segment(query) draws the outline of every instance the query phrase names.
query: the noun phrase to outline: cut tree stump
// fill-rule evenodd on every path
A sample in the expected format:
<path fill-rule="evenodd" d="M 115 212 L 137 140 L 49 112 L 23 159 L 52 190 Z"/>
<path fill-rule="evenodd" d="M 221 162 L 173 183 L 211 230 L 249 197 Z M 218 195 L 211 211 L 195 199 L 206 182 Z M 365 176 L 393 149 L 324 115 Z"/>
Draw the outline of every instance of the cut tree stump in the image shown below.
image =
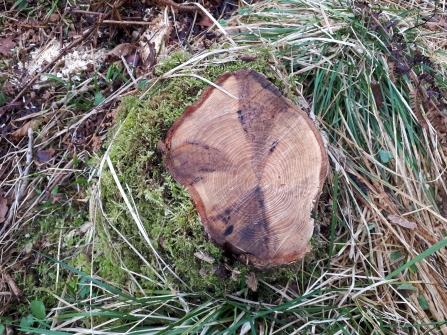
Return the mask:
<path fill-rule="evenodd" d="M 164 164 L 175 180 L 186 187 L 193 200 L 206 232 L 216 244 L 238 256 L 244 261 L 257 267 L 267 267 L 290 263 L 303 257 L 310 249 L 310 241 L 313 231 L 311 212 L 320 194 L 327 173 L 328 159 L 320 134 L 306 113 L 292 105 L 264 75 L 250 69 L 243 69 L 224 74 L 216 83 L 222 90 L 212 86 L 207 88 L 196 103 L 189 107 L 170 129 L 163 146 Z"/>

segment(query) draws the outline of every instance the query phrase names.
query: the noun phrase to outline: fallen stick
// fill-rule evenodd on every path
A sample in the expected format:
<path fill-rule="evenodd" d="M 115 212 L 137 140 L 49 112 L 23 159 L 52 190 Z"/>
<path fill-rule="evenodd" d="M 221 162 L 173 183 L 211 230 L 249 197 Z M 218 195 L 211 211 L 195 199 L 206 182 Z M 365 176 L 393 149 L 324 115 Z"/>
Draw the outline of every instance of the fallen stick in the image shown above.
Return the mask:
<path fill-rule="evenodd" d="M 138 21 L 125 21 L 107 20 L 102 20 L 104 21 L 100 22 L 100 25 L 155 25 L 155 23 L 154 22 Z"/>
<path fill-rule="evenodd" d="M 21 297 L 23 294 L 22 290 L 19 288 L 13 278 L 5 271 L 4 270 L 3 275 L 5 280 L 8 284 L 14 295 L 18 297 Z"/>
<path fill-rule="evenodd" d="M 153 0 L 154 3 L 160 6 L 161 5 L 173 7 L 174 9 L 186 11 L 196 11 L 200 10 L 200 9 L 193 5 L 194 6 L 183 5 L 185 4 L 179 4 L 177 3 L 172 0 Z"/>

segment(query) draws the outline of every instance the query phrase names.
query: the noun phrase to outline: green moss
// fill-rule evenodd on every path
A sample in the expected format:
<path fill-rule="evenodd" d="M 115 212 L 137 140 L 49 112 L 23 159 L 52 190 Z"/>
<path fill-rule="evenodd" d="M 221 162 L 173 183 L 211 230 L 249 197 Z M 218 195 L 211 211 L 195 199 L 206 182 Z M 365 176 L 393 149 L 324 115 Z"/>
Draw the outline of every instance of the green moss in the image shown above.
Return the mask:
<path fill-rule="evenodd" d="M 151 93 L 146 100 L 139 100 L 135 97 L 125 98 L 119 111 L 116 129 L 122 128 L 117 134 L 109 137 L 114 139 L 109 154 L 122 185 L 128 185 L 145 229 L 156 251 L 172 268 L 182 281 L 195 292 L 206 291 L 219 296 L 245 287 L 243 274 L 252 270 L 239 264 L 235 264 L 242 273 L 241 279 L 234 281 L 231 277 L 223 278 L 213 275 L 214 265 L 208 264 L 196 258 L 193 253 L 200 251 L 211 255 L 219 262 L 223 257 L 221 250 L 205 239 L 198 217 L 187 191 L 173 180 L 163 167 L 161 158 L 156 149 L 158 141 L 164 138 L 169 128 L 188 106 L 195 102 L 208 84 L 197 78 L 185 76 L 162 81 Z M 156 258 L 131 217 L 110 173 L 106 169 L 102 174 L 102 205 L 111 223 L 141 254 L 149 265 L 145 264 L 122 240 L 116 232 L 105 224 L 101 230 L 96 246 L 102 252 L 102 256 L 96 259 L 95 263 L 100 275 L 108 280 L 125 285 L 129 280 L 129 276 L 124 270 L 118 269 L 119 262 L 129 269 L 149 278 L 141 283 L 143 289 L 160 289 L 160 280 L 151 267 L 168 280 L 163 284 L 166 288 L 186 290 L 185 286 L 166 269 L 161 274 Z M 263 73 L 281 89 L 285 86 L 276 76 L 269 66 L 269 52 L 262 50 L 258 53 L 259 60 L 249 63 L 238 61 L 206 66 L 194 72 L 207 79 L 213 81 L 226 72 L 248 67 Z M 258 279 L 265 279 L 271 281 L 286 281 L 296 275 L 300 263 L 293 266 L 283 267 L 258 274 Z M 165 60 L 159 65 L 157 73 L 161 74 L 179 65 L 188 59 L 188 54 L 178 53 Z M 267 296 L 272 292 L 264 292 Z M 203 276 L 199 273 L 209 273 Z"/>

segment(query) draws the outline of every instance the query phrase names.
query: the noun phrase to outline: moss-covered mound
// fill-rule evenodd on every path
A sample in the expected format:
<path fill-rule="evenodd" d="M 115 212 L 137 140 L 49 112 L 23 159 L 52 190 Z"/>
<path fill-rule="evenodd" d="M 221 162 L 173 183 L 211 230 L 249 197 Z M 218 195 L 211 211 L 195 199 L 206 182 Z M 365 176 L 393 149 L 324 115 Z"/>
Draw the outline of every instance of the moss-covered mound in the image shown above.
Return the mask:
<path fill-rule="evenodd" d="M 124 202 L 111 173 L 106 168 L 101 174 L 101 196 L 102 206 L 108 220 L 103 220 L 96 245 L 102 253 L 96 259 L 102 277 L 130 287 L 137 280 L 142 289 L 165 289 L 186 290 L 191 289 L 195 292 L 206 291 L 218 295 L 246 288 L 245 274 L 254 270 L 234 262 L 218 248 L 205 239 L 199 220 L 189 196 L 185 189 L 175 182 L 163 167 L 161 157 L 156 148 L 158 141 L 164 138 L 175 119 L 181 115 L 187 106 L 196 101 L 203 90 L 208 84 L 203 80 L 187 75 L 160 80 L 141 101 L 136 97 L 125 98 L 119 111 L 115 134 L 111 136 L 109 155 L 121 184 L 132 197 L 142 223 L 156 252 L 155 254 L 143 237 Z M 195 74 L 210 81 L 214 81 L 225 72 L 247 67 L 263 73 L 287 95 L 284 83 L 279 80 L 269 65 L 269 52 L 259 51 L 257 60 L 249 63 L 239 60 L 222 64 L 210 62 L 200 67 L 188 68 Z M 270 281 L 285 280 L 296 272 L 296 268 L 302 264 L 295 265 L 272 270 L 256 275 Z M 160 64 L 157 72 L 162 74 L 188 60 L 188 54 L 175 54 Z M 214 264 L 210 264 L 194 256 L 198 251 L 215 259 Z M 130 271 L 138 274 L 131 280 Z M 138 251 L 144 258 L 146 263 L 137 255 Z M 161 262 L 160 257 L 168 265 L 169 269 Z M 135 279 L 139 275 L 145 279 Z M 124 237 L 129 243 L 124 242 Z"/>

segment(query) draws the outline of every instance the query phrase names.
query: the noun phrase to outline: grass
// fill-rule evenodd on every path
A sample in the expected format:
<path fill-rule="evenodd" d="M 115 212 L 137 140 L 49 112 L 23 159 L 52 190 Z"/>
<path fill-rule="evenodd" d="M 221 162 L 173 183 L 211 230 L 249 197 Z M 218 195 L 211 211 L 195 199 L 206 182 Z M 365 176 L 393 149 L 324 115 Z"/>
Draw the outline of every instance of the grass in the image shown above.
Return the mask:
<path fill-rule="evenodd" d="M 400 32 L 404 42 L 403 51 L 408 58 L 414 57 L 416 48 L 434 60 L 434 68 L 419 63 L 411 67 L 415 74 L 431 73 L 441 88 L 446 88 L 445 55 L 435 42 L 440 33 L 430 33 L 424 25 L 409 30 L 430 14 L 430 9 L 406 7 L 392 2 L 382 6 L 381 23 L 398 22 L 385 31 L 374 25 L 369 9 L 339 1 L 312 2 L 283 0 L 262 2 L 243 8 L 227 22 L 225 28 L 233 34 L 212 49 L 192 55 L 177 52 L 157 67 L 157 76 L 149 80 L 147 92 L 139 98 L 128 98 L 122 105 L 115 131 L 110 134 L 106 152 L 98 160 L 99 181 L 91 190 L 91 218 L 95 224 L 95 231 L 85 243 L 93 244 L 91 261 L 80 270 L 77 262 L 52 260 L 77 278 L 58 296 L 59 306 L 46 312 L 45 323 L 35 310 L 27 327 L 21 330 L 47 334 L 56 331 L 68 333 L 149 334 L 199 333 L 204 334 L 312 334 L 446 334 L 447 309 L 444 289 L 446 242 L 440 196 L 446 189 L 444 177 L 446 159 L 435 128 L 423 128 L 411 100 L 415 85 L 410 73 L 397 73 L 390 61 L 392 55 L 388 48 L 394 41 L 389 37 Z M 191 255 L 199 249 L 220 259 L 220 252 L 201 237 L 201 229 L 188 196 L 162 169 L 156 146 L 176 117 L 193 102 L 207 84 L 202 78 L 212 82 L 222 73 L 243 66 L 252 67 L 267 74 L 296 105 L 311 110 L 327 144 L 331 168 L 317 211 L 320 233 L 315 236 L 314 253 L 297 265 L 275 272 L 258 274 L 260 293 L 252 293 L 244 284 L 243 275 L 251 269 L 241 269 L 242 275 L 237 281 L 223 280 L 212 275 L 199 276 L 198 271 L 207 266 Z M 391 213 L 417 224 L 415 231 L 393 223 L 387 218 Z M 239 56 L 259 49 L 258 62 L 244 63 Z"/>

